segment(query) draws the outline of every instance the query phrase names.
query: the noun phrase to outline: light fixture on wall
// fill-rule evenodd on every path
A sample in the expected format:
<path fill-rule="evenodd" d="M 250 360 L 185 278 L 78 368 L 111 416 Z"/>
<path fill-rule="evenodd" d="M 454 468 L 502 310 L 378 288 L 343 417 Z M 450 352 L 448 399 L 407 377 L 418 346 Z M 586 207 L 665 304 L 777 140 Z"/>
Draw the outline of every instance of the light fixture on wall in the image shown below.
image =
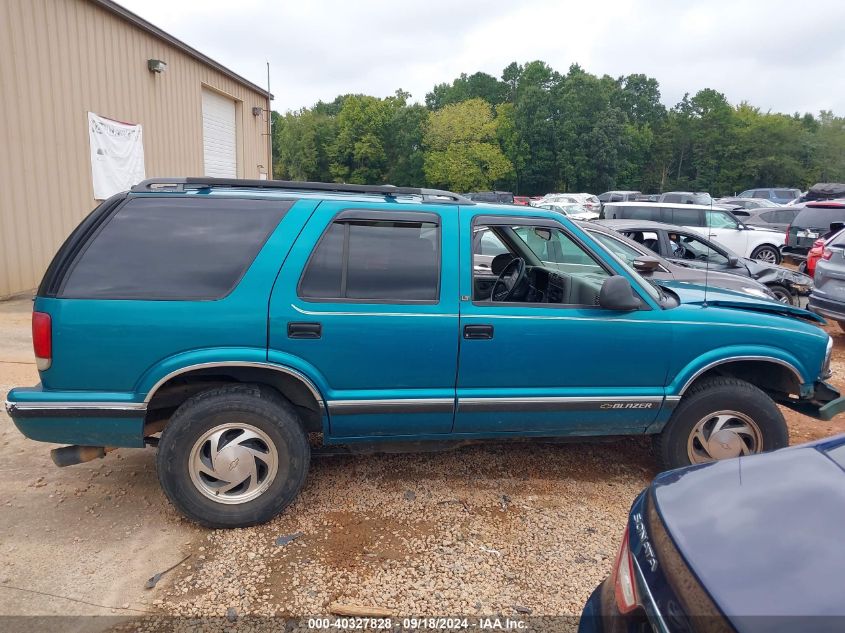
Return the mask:
<path fill-rule="evenodd" d="M 253 116 L 261 116 L 263 112 L 262 108 L 258 106 L 253 106 L 252 108 L 252 112 Z"/>
<path fill-rule="evenodd" d="M 157 73 L 161 73 L 165 71 L 167 67 L 166 62 L 156 59 L 149 59 L 147 64 L 149 72 Z"/>

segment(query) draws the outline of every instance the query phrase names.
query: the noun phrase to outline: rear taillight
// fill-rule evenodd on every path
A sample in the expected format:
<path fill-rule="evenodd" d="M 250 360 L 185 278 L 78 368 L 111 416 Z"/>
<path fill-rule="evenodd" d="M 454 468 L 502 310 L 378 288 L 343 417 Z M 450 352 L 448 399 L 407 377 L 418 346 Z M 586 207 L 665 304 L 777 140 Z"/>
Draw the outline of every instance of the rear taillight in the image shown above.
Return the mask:
<path fill-rule="evenodd" d="M 49 369 L 52 359 L 52 335 L 51 318 L 49 314 L 41 312 L 33 312 L 32 317 L 32 334 L 35 357 L 38 370 L 43 371 Z"/>
<path fill-rule="evenodd" d="M 825 260 L 830 260 L 833 254 L 833 252 L 829 249 L 825 248 L 822 253 L 821 258 Z"/>
<path fill-rule="evenodd" d="M 629 613 L 638 607 L 639 603 L 636 589 L 632 558 L 629 549 L 629 535 L 628 528 L 626 527 L 615 565 L 614 576 L 615 597 L 618 609 L 623 614 Z"/>
<path fill-rule="evenodd" d="M 787 226 L 785 238 L 784 245 L 789 245 L 789 241 L 791 226 L 791 224 Z"/>

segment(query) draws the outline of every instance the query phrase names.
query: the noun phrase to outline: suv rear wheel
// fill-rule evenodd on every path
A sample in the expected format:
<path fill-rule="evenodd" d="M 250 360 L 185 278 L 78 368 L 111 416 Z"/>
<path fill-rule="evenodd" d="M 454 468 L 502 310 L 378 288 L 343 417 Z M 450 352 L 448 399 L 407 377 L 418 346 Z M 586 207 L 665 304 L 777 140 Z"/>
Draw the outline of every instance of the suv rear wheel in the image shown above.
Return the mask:
<path fill-rule="evenodd" d="M 310 460 L 308 440 L 293 406 L 274 391 L 259 386 L 238 384 L 208 390 L 192 397 L 180 406 L 162 433 L 157 456 L 157 468 L 161 486 L 172 503 L 188 518 L 206 527 L 217 528 L 243 527 L 263 523 L 278 514 L 293 501 L 304 483 Z"/>
<path fill-rule="evenodd" d="M 756 248 L 751 254 L 751 259 L 762 261 L 766 263 L 778 265 L 781 263 L 782 259 L 780 252 L 775 246 L 765 244 Z"/>
<path fill-rule="evenodd" d="M 726 377 L 716 377 L 703 380 L 692 387 L 683 398 L 662 432 L 654 437 L 654 448 L 659 465 L 663 470 L 778 449 L 788 445 L 788 432 L 783 415 L 772 399 L 758 388 L 744 381 Z"/>

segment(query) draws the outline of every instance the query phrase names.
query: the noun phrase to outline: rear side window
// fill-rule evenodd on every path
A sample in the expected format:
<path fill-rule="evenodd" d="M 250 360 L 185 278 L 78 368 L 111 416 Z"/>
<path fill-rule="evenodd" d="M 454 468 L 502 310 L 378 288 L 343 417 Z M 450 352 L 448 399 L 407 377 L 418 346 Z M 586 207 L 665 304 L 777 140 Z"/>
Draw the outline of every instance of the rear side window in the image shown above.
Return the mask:
<path fill-rule="evenodd" d="M 775 191 L 775 196 L 779 198 L 790 199 L 797 197 L 795 190 L 789 189 L 780 189 Z"/>
<path fill-rule="evenodd" d="M 666 222 L 671 224 L 675 224 L 681 226 L 704 226 L 704 218 L 701 210 L 692 208 L 679 207 L 677 208 L 667 209 Z"/>
<path fill-rule="evenodd" d="M 108 220 L 76 259 L 58 295 L 63 298 L 163 300 L 210 300 L 222 298 L 235 287 L 271 233 L 293 203 L 288 201 L 207 198 L 142 197 L 130 199 Z"/>
<path fill-rule="evenodd" d="M 439 294 L 439 267 L 440 237 L 438 224 L 431 222 L 350 220 L 333 222 L 326 231 L 309 259 L 300 281 L 299 296 L 308 299 L 344 301 L 415 302 L 436 302 Z"/>
<path fill-rule="evenodd" d="M 625 206 L 609 205 L 605 207 L 605 216 L 609 219 L 631 219 L 657 221 L 662 221 L 662 209 L 659 207 L 633 206 Z"/>
<path fill-rule="evenodd" d="M 755 198 L 765 199 L 769 199 L 769 192 L 766 190 L 758 190 L 754 191 L 753 196 Z"/>

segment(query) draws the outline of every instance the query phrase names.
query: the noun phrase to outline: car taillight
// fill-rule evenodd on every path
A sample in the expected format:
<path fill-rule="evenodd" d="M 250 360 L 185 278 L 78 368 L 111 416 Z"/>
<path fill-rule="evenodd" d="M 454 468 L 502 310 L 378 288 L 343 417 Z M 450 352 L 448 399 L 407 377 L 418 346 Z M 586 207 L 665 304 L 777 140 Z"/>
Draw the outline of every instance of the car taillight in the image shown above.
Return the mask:
<path fill-rule="evenodd" d="M 619 611 L 623 614 L 629 613 L 638 607 L 639 603 L 635 584 L 635 580 L 633 568 L 633 562 L 629 548 L 629 535 L 628 528 L 626 527 L 615 565 L 614 574 L 615 578 L 614 583 L 616 600 Z"/>
<path fill-rule="evenodd" d="M 34 351 L 38 370 L 43 371 L 49 369 L 52 359 L 52 335 L 51 318 L 49 314 L 41 312 L 34 311 L 32 315 L 32 334 Z"/>
<path fill-rule="evenodd" d="M 825 248 L 822 253 L 821 258 L 825 260 L 830 260 L 832 256 L 833 252 L 829 249 Z"/>
<path fill-rule="evenodd" d="M 784 245 L 788 246 L 789 245 L 789 241 L 791 226 L 791 224 L 787 226 L 785 238 Z"/>

